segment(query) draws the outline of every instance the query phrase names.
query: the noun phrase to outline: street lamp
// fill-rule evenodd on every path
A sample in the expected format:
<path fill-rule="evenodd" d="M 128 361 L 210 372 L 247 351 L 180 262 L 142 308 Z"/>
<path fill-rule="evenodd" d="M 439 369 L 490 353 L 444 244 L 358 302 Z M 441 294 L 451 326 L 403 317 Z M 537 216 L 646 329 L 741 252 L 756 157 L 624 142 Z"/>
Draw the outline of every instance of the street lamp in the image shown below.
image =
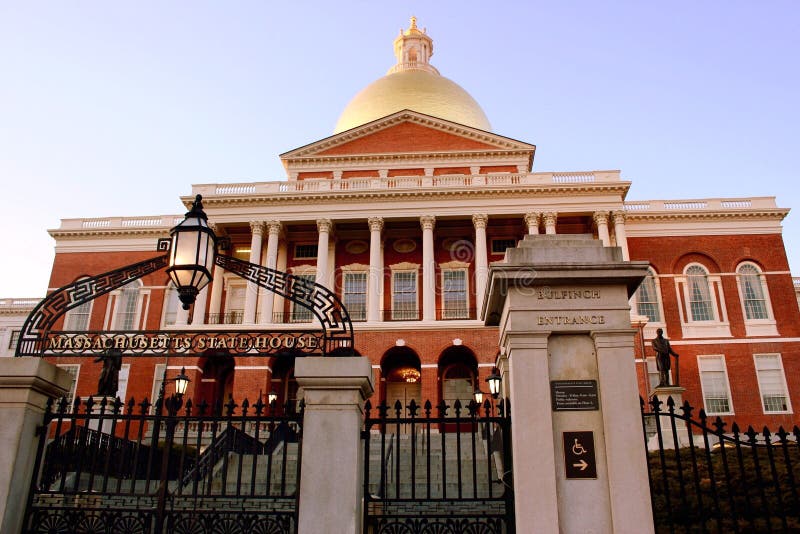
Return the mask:
<path fill-rule="evenodd" d="M 169 259 L 169 266 L 166 270 L 176 287 L 184 309 L 188 310 L 198 294 L 212 279 L 211 271 L 215 260 L 217 238 L 214 232 L 208 225 L 207 216 L 203 210 L 202 201 L 202 196 L 198 194 L 190 210 L 186 213 L 183 221 L 170 230 L 171 244 Z"/>
<path fill-rule="evenodd" d="M 268 400 L 268 404 L 271 406 L 275 403 L 278 397 L 278 395 L 274 390 L 270 390 L 267 395 Z"/>
<path fill-rule="evenodd" d="M 474 394 L 474 399 L 478 406 L 482 405 L 484 393 L 479 389 L 475 389 Z"/>
<path fill-rule="evenodd" d="M 185 373 L 185 367 L 182 367 L 180 374 L 174 378 L 175 384 L 175 393 L 180 399 L 186 392 L 187 388 L 190 381 L 189 377 Z"/>
<path fill-rule="evenodd" d="M 501 377 L 497 369 L 498 368 L 493 368 L 492 373 L 489 377 L 486 378 L 486 381 L 489 385 L 491 395 L 494 399 L 498 398 L 500 393 Z"/>

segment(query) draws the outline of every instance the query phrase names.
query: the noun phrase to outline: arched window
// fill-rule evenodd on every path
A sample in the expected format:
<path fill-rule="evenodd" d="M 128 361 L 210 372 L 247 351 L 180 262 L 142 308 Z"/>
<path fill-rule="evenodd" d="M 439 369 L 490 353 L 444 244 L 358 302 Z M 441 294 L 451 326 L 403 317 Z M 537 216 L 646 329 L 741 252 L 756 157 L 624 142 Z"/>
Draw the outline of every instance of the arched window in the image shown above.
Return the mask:
<path fill-rule="evenodd" d="M 637 309 L 637 313 L 643 316 L 647 316 L 650 323 L 661 323 L 662 321 L 658 290 L 654 271 L 648 268 L 648 274 L 642 282 L 637 291 L 636 297 Z"/>
<path fill-rule="evenodd" d="M 174 284 L 170 282 L 165 292 L 165 302 L 163 316 L 163 325 L 168 326 L 175 325 L 177 321 L 177 315 L 181 305 L 179 298 L 178 292 Z"/>
<path fill-rule="evenodd" d="M 142 282 L 138 280 L 134 280 L 121 288 L 117 300 L 115 311 L 115 324 L 114 328 L 120 330 L 131 330 L 138 329 L 138 324 L 140 293 Z"/>
<path fill-rule="evenodd" d="M 688 267 L 685 272 L 687 279 L 690 321 L 712 321 L 716 320 L 708 278 L 708 273 L 702 266 L 695 264 Z"/>
<path fill-rule="evenodd" d="M 739 266 L 737 270 L 739 281 L 739 286 L 746 320 L 759 320 L 770 319 L 765 294 L 764 279 L 759 269 L 754 264 L 746 263 Z"/>

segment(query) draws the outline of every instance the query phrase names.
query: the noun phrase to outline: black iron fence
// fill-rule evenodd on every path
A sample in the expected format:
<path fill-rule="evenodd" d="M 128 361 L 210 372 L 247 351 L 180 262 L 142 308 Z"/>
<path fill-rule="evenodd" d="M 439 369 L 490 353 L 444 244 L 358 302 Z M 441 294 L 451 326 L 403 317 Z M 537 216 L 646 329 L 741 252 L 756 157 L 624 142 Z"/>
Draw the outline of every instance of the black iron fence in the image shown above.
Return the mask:
<path fill-rule="evenodd" d="M 39 435 L 36 466 L 27 506 L 24 532 L 83 532 L 126 533 L 295 532 L 300 463 L 300 445 L 303 413 L 278 415 L 274 407 L 259 401 L 252 405 L 245 399 L 239 406 L 231 399 L 224 406 L 194 405 L 173 397 L 152 406 L 146 399 L 141 403 L 91 399 L 48 404 Z"/>
<path fill-rule="evenodd" d="M 697 420 L 692 419 L 693 408 L 687 403 L 677 408 L 670 396 L 665 406 L 655 397 L 647 404 L 641 401 L 643 424 L 648 451 L 648 470 L 656 532 L 663 532 L 800 532 L 800 505 L 797 482 L 800 478 L 800 429 L 796 425 L 790 433 L 781 427 L 774 433 L 765 427 L 759 433 L 750 426 L 744 431 L 735 423 L 728 429 L 720 417 L 710 420 L 702 409 Z"/>
<path fill-rule="evenodd" d="M 374 409 L 367 401 L 364 431 L 364 531 L 375 534 L 403 532 L 412 534 L 435 533 L 514 533 L 514 520 L 510 446 L 511 421 L 507 402 L 500 402 L 494 415 L 489 400 L 482 405 L 471 402 L 465 407 L 457 400 L 452 406 L 442 403 L 434 407 L 428 401 L 422 407 L 413 400 L 405 407 L 398 401 L 391 407 L 383 404 Z"/>

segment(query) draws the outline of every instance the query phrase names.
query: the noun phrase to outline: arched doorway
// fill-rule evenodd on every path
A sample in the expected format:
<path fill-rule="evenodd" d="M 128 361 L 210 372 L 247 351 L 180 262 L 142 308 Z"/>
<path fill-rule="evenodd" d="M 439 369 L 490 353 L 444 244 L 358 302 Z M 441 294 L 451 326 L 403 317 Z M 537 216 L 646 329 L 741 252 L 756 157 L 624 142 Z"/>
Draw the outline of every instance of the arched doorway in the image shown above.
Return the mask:
<path fill-rule="evenodd" d="M 218 415 L 224 412 L 223 406 L 233 394 L 233 383 L 235 367 L 235 358 L 226 350 L 209 350 L 204 353 L 199 365 L 202 372 L 202 377 L 199 385 L 196 389 L 196 400 L 201 401 L 205 400 L 210 406 L 213 414 Z"/>
<path fill-rule="evenodd" d="M 438 366 L 440 390 L 439 389 L 440 399 L 450 406 L 447 417 L 455 417 L 454 403 L 459 400 L 462 406 L 461 417 L 468 415 L 467 407 L 474 398 L 474 394 L 477 384 L 478 368 L 477 359 L 474 354 L 469 348 L 462 346 L 451 346 L 444 350 L 440 356 Z"/>
<path fill-rule="evenodd" d="M 401 416 L 409 416 L 406 408 L 412 399 L 419 405 L 421 401 L 421 366 L 419 357 L 413 350 L 407 347 L 394 347 L 384 354 L 381 364 L 381 372 L 385 380 L 385 390 L 384 397 L 387 404 L 390 408 L 389 415 L 394 416 L 394 406 L 398 400 L 403 408 Z"/>

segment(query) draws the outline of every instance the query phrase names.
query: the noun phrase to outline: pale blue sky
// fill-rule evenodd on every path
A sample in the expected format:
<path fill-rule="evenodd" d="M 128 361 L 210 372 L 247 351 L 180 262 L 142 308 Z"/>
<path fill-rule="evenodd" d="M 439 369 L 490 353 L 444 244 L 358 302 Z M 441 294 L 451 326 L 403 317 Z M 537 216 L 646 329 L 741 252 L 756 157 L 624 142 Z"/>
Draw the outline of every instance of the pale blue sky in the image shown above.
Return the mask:
<path fill-rule="evenodd" d="M 433 63 L 441 73 L 464 87 L 482 105 L 496 133 L 537 144 L 535 171 L 621 169 L 623 178 L 634 182 L 628 200 L 776 195 L 780 206 L 800 210 L 797 159 L 800 81 L 800 3 L 795 1 L 611 2 L 512 2 L 426 1 L 387 2 L 17 1 L 0 0 L 0 177 L 3 194 L 0 221 L 6 253 L 0 265 L 0 297 L 44 296 L 52 263 L 54 244 L 45 229 L 58 227 L 60 218 L 183 213 L 178 196 L 190 194 L 192 183 L 285 179 L 277 154 L 330 135 L 340 113 L 351 97 L 393 65 L 392 40 L 413 14 L 434 40 Z M 793 271 L 800 275 L 800 213 L 793 212 L 784 222 L 784 235 Z"/>

